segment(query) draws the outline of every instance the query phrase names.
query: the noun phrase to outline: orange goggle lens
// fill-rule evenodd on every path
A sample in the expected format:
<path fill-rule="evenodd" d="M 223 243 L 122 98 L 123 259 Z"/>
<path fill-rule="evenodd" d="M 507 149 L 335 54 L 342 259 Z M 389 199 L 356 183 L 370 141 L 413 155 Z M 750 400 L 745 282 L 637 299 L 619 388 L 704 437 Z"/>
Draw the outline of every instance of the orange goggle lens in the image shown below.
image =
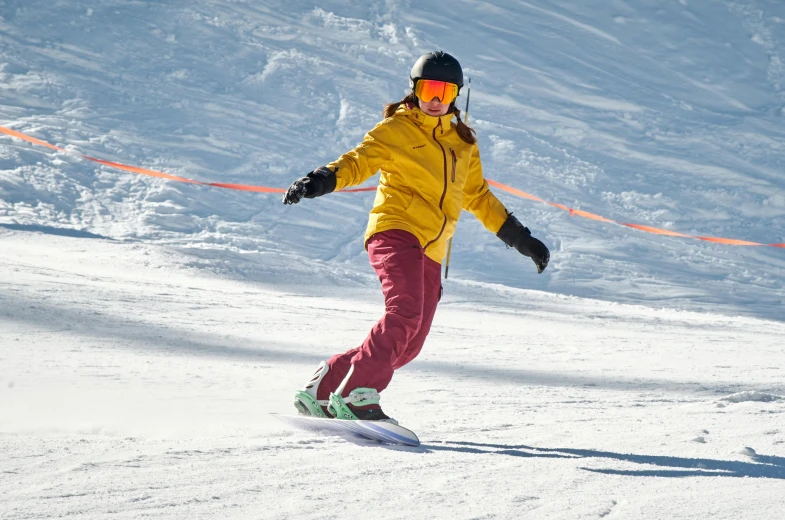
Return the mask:
<path fill-rule="evenodd" d="M 440 81 L 421 79 L 417 81 L 415 88 L 415 95 L 421 100 L 425 102 L 431 102 L 436 97 L 443 104 L 448 104 L 453 102 L 458 95 L 459 88 L 457 84 Z"/>

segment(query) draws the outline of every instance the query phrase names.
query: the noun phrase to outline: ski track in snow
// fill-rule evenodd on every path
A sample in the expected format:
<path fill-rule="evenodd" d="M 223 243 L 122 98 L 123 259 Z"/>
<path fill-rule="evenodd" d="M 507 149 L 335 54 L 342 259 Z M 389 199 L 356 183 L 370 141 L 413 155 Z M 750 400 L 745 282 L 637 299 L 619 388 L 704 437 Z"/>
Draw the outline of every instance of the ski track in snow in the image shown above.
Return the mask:
<path fill-rule="evenodd" d="M 560 210 L 497 194 L 554 251 L 543 276 L 466 214 L 458 227 L 444 299 L 422 356 L 400 372 L 382 398 L 386 410 L 417 433 L 424 444 L 418 449 L 359 444 L 287 430 L 268 413 L 292 413 L 291 397 L 320 360 L 361 342 L 384 304 L 361 242 L 373 196 L 342 193 L 284 208 L 279 197 L 173 183 L 122 172 L 0 136 L 0 517 L 5 518 L 389 518 L 778 518 L 785 509 L 785 403 L 783 325 L 785 258 L 781 249 L 733 247 L 652 235 L 570 216 Z M 378 121 L 383 104 L 403 97 L 410 65 L 421 53 L 441 47 L 459 57 L 473 86 L 468 120 L 478 130 L 486 176 L 558 203 L 616 219 L 685 233 L 785 243 L 783 48 L 785 3 L 758 1 L 649 3 L 547 0 L 444 3 L 400 0 L 367 3 L 198 0 L 167 2 L 0 0 L 0 123 L 76 152 L 201 180 L 281 187 L 353 146 Z"/>

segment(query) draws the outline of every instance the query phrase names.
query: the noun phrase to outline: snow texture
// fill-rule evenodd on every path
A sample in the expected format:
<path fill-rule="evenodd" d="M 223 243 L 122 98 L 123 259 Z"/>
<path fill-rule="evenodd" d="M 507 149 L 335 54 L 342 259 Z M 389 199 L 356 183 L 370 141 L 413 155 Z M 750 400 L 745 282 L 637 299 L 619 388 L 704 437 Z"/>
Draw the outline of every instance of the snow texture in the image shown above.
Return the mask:
<path fill-rule="evenodd" d="M 110 1 L 0 0 L 0 124 L 76 152 L 62 154 L 0 135 L 0 518 L 9 518 L 510 518 L 779 518 L 785 508 L 785 349 L 785 249 L 738 247 L 663 236 L 576 217 L 552 207 L 496 192 L 510 210 L 552 249 L 552 262 L 543 275 L 466 213 L 458 227 L 445 294 L 423 354 L 399 372 L 381 399 L 385 410 L 421 437 L 420 448 L 369 446 L 288 430 L 268 414 L 294 412 L 290 397 L 323 358 L 360 344 L 384 304 L 361 241 L 374 194 L 338 193 L 285 208 L 279 197 L 170 182 L 115 170 L 78 157 L 83 154 L 205 181 L 282 187 L 354 146 L 379 119 L 384 104 L 404 97 L 410 66 L 424 52 L 442 48 L 459 58 L 472 82 L 469 122 L 477 129 L 486 177 L 558 203 L 622 221 L 689 234 L 785 244 L 785 3 L 776 0 L 646 1 L 501 0 L 497 2 L 236 0 Z"/>

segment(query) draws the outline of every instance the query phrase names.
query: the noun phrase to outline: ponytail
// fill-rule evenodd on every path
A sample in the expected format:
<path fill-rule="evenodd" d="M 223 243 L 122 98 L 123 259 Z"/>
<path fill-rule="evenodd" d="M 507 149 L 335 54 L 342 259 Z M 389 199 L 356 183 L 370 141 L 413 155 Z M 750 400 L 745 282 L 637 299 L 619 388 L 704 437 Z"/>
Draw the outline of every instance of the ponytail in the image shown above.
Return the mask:
<path fill-rule="evenodd" d="M 463 122 L 460 116 L 461 112 L 457 107 L 453 105 L 453 114 L 457 117 L 456 131 L 461 139 L 468 144 L 474 144 L 477 142 L 476 133 L 473 129 Z M 417 106 L 416 99 L 413 93 L 409 93 L 405 98 L 398 102 L 390 103 L 384 106 L 383 115 L 385 119 L 393 116 L 399 107 L 404 104 L 410 103 L 415 106 Z"/>
<path fill-rule="evenodd" d="M 460 115 L 461 111 L 456 107 L 454 107 L 453 112 L 457 119 L 456 131 L 461 139 L 465 142 L 469 144 L 476 144 L 477 140 L 475 130 L 470 127 L 462 120 Z"/>
<path fill-rule="evenodd" d="M 413 93 L 411 93 L 405 97 L 405 98 L 398 102 L 386 104 L 383 111 L 383 116 L 385 119 L 393 116 L 393 115 L 402 104 L 410 103 L 415 104 L 415 97 Z"/>

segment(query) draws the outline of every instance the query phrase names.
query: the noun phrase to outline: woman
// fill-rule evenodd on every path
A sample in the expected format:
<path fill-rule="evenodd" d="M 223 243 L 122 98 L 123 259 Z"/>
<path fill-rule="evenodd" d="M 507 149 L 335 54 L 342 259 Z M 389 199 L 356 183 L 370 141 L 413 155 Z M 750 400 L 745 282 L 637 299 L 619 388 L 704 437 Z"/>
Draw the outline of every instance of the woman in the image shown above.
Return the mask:
<path fill-rule="evenodd" d="M 400 102 L 387 105 L 384 111 L 385 119 L 366 135 L 361 144 L 332 163 L 314 170 L 292 184 L 283 198 L 283 204 L 296 204 L 303 198 L 315 198 L 349 186 L 358 185 L 380 170 L 380 182 L 365 235 L 365 243 L 371 263 L 381 282 L 386 306 L 385 314 L 373 328 L 361 346 L 322 362 L 310 382 L 295 395 L 295 405 L 302 414 L 343 419 L 391 420 L 379 407 L 379 393 L 387 387 L 395 370 L 405 365 L 418 355 L 428 334 L 441 293 L 441 262 L 462 210 L 468 210 L 505 243 L 532 259 L 540 273 L 548 266 L 549 252 L 503 205 L 493 194 L 484 179 L 475 132 L 461 120 L 455 101 L 463 84 L 463 74 L 458 60 L 440 50 L 418 58 L 410 74 L 411 93 Z"/>

